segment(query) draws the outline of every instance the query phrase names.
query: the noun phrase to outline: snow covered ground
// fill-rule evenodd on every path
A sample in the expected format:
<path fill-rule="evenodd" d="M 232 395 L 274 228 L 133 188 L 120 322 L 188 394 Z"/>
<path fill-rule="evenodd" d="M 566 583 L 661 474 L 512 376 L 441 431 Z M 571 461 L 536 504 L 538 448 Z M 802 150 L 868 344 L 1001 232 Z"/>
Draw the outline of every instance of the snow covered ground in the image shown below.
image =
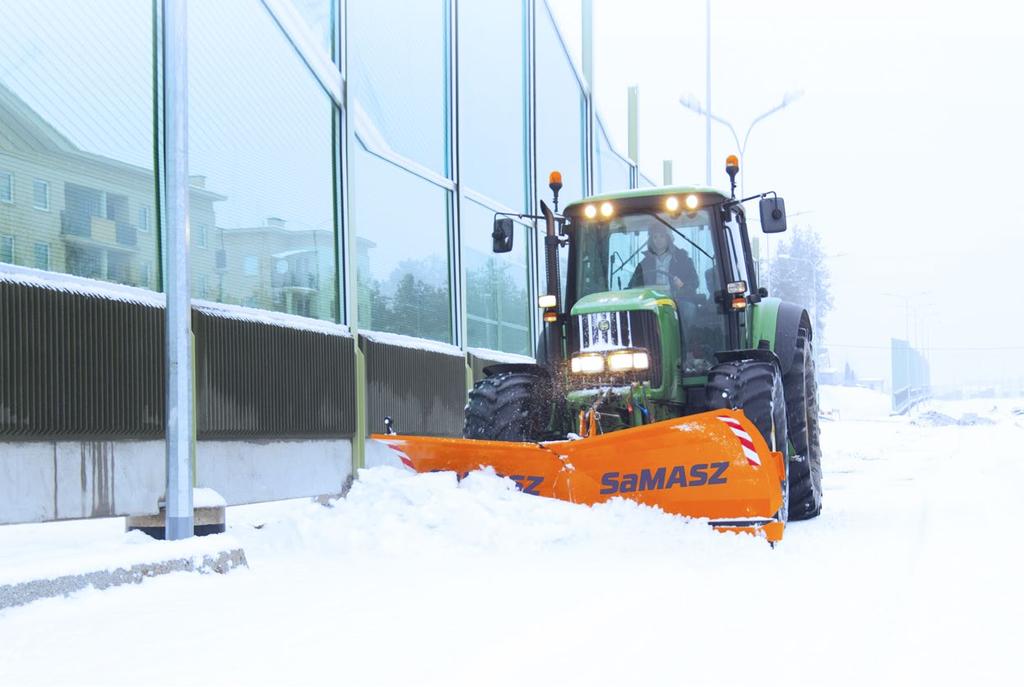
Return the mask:
<path fill-rule="evenodd" d="M 841 419 L 824 423 L 826 508 L 820 519 L 791 525 L 776 550 L 753 537 L 714 533 L 707 526 L 620 501 L 589 508 L 523 495 L 495 476 L 475 473 L 458 485 L 451 474 L 413 475 L 386 466 L 366 471 L 347 498 L 329 509 L 304 500 L 229 510 L 230 535 L 245 547 L 250 569 L 223 575 L 175 574 L 101 592 L 93 590 L 0 612 L 0 684 L 350 684 L 354 685 L 643 684 L 670 685 L 919 684 L 1023 684 L 1024 670 L 1016 652 L 1024 641 L 1018 517 L 1024 474 L 1024 416 L 1013 413 L 1024 401 L 930 403 L 911 418 L 889 418 L 887 398 L 864 390 L 825 388 L 821 402 Z M 76 548 L 89 537 L 104 545 L 126 538 L 118 521 L 33 526 L 41 557 L 73 527 Z M 958 419 L 969 412 L 993 422 L 964 425 L 921 422 L 929 410 Z M 25 540 L 25 528 L 0 528 L 0 551 Z"/>

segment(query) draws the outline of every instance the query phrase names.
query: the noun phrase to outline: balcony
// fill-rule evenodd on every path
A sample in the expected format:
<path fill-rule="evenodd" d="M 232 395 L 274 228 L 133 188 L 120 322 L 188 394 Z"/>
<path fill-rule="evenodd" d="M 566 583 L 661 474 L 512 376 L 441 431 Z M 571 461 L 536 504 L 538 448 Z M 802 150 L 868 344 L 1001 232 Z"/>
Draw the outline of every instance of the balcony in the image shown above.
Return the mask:
<path fill-rule="evenodd" d="M 137 246 L 138 240 L 138 232 L 135 226 L 124 222 L 120 222 L 82 213 L 61 211 L 61 230 L 63 235 L 83 239 L 87 239 L 93 242 L 110 246 L 122 246 L 126 248 L 133 248 Z"/>
<path fill-rule="evenodd" d="M 301 289 L 314 291 L 319 290 L 319 280 L 317 275 L 311 272 L 304 271 L 302 272 L 288 272 L 281 274 L 275 272 L 272 276 L 271 284 L 273 288 Z"/>

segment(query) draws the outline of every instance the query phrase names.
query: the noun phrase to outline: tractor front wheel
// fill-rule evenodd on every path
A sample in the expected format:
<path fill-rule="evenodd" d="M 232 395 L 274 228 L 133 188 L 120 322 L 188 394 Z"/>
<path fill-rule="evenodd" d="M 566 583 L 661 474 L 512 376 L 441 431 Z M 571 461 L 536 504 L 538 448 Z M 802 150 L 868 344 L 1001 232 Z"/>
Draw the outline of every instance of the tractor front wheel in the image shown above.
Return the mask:
<path fill-rule="evenodd" d="M 530 441 L 540 439 L 546 430 L 550 413 L 551 384 L 547 378 L 525 372 L 503 372 L 479 381 L 470 392 L 465 412 L 464 437 L 470 439 L 509 441 Z"/>
<path fill-rule="evenodd" d="M 784 389 L 781 375 L 774 363 L 752 360 L 742 360 L 718 364 L 710 370 L 706 392 L 707 407 L 712 410 L 725 408 L 742 410 L 746 416 L 757 428 L 767 443 L 770 450 L 782 452 L 786 471 L 786 478 L 782 483 L 783 501 L 777 517 L 784 522 L 789 518 L 789 447 Z"/>

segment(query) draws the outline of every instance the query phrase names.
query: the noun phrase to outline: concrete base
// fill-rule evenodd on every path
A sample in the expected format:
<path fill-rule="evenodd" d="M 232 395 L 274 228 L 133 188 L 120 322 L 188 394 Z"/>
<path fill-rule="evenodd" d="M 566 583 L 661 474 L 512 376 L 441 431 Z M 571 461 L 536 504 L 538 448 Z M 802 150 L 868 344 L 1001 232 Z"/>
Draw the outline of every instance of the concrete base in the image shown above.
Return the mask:
<path fill-rule="evenodd" d="M 200 560 L 198 556 L 189 556 L 181 558 L 136 564 L 127 569 L 121 568 L 65 576 L 49 579 L 34 580 L 15 584 L 0 585 L 0 610 L 29 603 L 39 599 L 66 595 L 82 590 L 91 586 L 101 590 L 114 586 L 140 583 L 143 579 L 172 572 L 226 573 L 239 566 L 247 566 L 245 554 L 241 547 L 214 553 L 204 554 Z"/>
<path fill-rule="evenodd" d="M 193 532 L 195 536 L 203 536 L 224 533 L 226 529 L 226 510 L 224 506 L 195 507 L 193 518 Z M 166 512 L 162 506 L 157 515 L 130 516 L 125 519 L 126 525 L 126 531 L 138 530 L 160 541 L 166 538 Z"/>

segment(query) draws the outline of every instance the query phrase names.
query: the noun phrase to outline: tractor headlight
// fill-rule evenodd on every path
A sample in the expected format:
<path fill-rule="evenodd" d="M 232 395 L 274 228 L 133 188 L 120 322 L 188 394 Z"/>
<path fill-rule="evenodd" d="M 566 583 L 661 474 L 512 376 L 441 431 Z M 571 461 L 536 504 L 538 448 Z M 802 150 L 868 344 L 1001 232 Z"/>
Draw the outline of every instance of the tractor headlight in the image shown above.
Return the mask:
<path fill-rule="evenodd" d="M 621 372 L 633 370 L 645 370 L 649 368 L 649 357 L 646 352 L 628 351 L 617 351 L 609 354 L 607 358 L 607 364 L 610 371 L 615 372 Z"/>
<path fill-rule="evenodd" d="M 571 360 L 571 371 L 575 374 L 597 374 L 605 371 L 605 360 L 603 356 L 599 354 L 587 354 L 574 356 Z"/>

